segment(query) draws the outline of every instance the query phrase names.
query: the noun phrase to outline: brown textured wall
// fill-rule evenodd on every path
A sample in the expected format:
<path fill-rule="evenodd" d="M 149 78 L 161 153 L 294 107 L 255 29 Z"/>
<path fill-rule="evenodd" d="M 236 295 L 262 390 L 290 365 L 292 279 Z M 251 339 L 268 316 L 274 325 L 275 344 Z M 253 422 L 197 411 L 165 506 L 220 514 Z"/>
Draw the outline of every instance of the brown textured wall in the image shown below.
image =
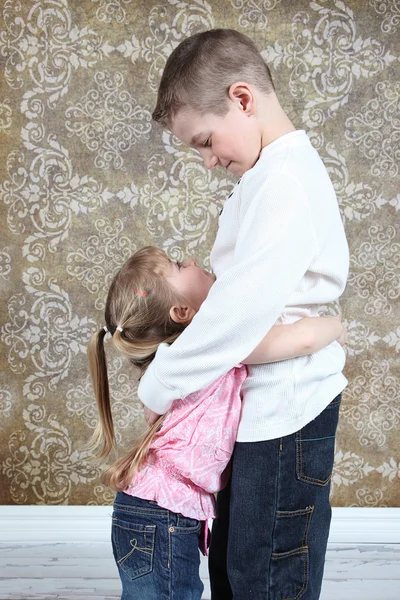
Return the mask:
<path fill-rule="evenodd" d="M 195 152 L 187 152 L 172 136 L 151 123 L 150 114 L 166 57 L 183 38 L 197 31 L 219 26 L 237 28 L 255 39 L 271 67 L 281 100 L 297 127 L 305 129 L 324 160 L 336 188 L 350 244 L 351 266 L 349 281 L 341 306 L 349 331 L 347 374 L 350 383 L 344 395 L 333 482 L 333 504 L 345 506 L 400 506 L 400 380 L 399 275 L 400 53 L 400 4 L 391 0 L 258 0 L 190 1 L 118 0 L 2 0 L 0 44 L 0 198 L 1 365 L 0 402 L 0 501 L 4 504 L 110 504 L 113 495 L 98 482 L 99 469 L 89 463 L 81 444 L 90 436 L 97 418 L 86 365 L 86 344 L 92 332 L 101 325 L 106 289 L 115 271 L 132 252 L 150 242 L 161 246 L 177 259 L 192 253 L 206 265 L 216 228 L 217 213 L 234 182 L 223 173 L 207 172 Z M 110 377 L 119 439 L 127 442 L 143 424 L 132 374 L 121 359 L 110 355 Z"/>

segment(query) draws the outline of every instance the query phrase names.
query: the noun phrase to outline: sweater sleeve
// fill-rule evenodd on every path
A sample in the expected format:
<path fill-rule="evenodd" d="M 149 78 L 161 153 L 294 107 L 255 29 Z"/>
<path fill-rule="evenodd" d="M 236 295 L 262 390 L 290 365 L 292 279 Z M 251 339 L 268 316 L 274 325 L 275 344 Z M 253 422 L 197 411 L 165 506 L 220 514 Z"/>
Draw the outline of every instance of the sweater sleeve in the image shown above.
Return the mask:
<path fill-rule="evenodd" d="M 141 380 L 138 391 L 139 396 L 143 403 L 158 414 L 164 414 L 170 407 L 174 399 L 183 398 L 194 391 L 202 389 L 235 366 L 253 351 L 276 321 L 312 262 L 317 250 L 317 245 L 310 216 L 310 207 L 303 191 L 296 180 L 289 174 L 281 171 L 267 179 L 254 197 L 243 208 L 233 264 L 219 276 L 192 322 L 172 345 L 161 344 L 154 359 Z"/>

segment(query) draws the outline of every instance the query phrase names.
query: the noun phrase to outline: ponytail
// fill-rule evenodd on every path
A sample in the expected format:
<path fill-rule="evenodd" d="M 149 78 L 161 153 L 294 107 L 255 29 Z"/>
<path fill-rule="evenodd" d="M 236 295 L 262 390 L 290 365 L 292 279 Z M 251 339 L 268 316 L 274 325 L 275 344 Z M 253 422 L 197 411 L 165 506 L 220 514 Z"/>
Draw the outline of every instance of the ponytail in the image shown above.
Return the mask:
<path fill-rule="evenodd" d="M 99 459 L 106 458 L 114 448 L 116 453 L 116 442 L 111 408 L 104 340 L 107 330 L 103 328 L 92 336 L 88 346 L 89 367 L 99 414 L 99 422 L 86 448 L 92 453 L 96 454 Z M 134 475 L 145 463 L 151 443 L 159 430 L 166 415 L 161 415 L 154 424 L 150 427 L 136 440 L 129 453 L 119 459 L 103 473 L 101 478 L 102 482 L 116 491 L 121 491 L 128 487 Z M 115 331 L 114 335 L 121 344 L 120 331 Z"/>
<path fill-rule="evenodd" d="M 111 488 L 115 491 L 123 491 L 129 486 L 135 473 L 143 467 L 146 461 L 150 447 L 164 420 L 166 415 L 161 415 L 150 428 L 147 430 L 136 440 L 129 453 L 121 458 L 104 472 L 101 478 L 102 482 Z"/>
<path fill-rule="evenodd" d="M 116 444 L 110 400 L 109 386 L 106 359 L 104 347 L 104 338 L 106 334 L 106 330 L 102 329 L 93 335 L 88 346 L 88 351 L 89 367 L 99 414 L 99 422 L 88 445 L 88 449 L 97 454 L 99 458 L 104 458 L 108 456 L 113 449 L 116 449 Z"/>

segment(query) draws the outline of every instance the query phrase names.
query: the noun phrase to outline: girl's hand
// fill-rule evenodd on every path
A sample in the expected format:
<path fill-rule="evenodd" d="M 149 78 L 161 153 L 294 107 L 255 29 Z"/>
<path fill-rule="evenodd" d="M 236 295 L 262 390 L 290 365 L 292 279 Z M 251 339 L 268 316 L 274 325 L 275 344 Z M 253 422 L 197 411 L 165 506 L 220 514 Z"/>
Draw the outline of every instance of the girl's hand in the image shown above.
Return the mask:
<path fill-rule="evenodd" d="M 151 426 L 156 422 L 160 415 L 154 412 L 150 409 L 148 407 L 144 406 L 144 417 L 148 425 Z"/>
<path fill-rule="evenodd" d="M 342 330 L 342 331 L 340 335 L 337 339 L 337 342 L 342 346 L 344 346 L 347 342 L 347 331 L 346 326 L 342 323 L 341 322 Z M 336 317 L 340 322 L 341 320 L 341 319 L 340 315 L 337 315 Z"/>

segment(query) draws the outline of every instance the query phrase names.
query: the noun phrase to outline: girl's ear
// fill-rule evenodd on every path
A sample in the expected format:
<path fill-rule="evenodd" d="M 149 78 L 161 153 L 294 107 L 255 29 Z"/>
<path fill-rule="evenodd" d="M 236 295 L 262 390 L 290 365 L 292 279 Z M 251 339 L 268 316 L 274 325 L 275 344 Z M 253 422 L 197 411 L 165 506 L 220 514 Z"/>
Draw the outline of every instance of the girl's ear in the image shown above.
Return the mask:
<path fill-rule="evenodd" d="M 173 306 L 170 310 L 170 316 L 173 321 L 177 323 L 189 323 L 197 312 L 194 309 L 188 306 Z"/>

